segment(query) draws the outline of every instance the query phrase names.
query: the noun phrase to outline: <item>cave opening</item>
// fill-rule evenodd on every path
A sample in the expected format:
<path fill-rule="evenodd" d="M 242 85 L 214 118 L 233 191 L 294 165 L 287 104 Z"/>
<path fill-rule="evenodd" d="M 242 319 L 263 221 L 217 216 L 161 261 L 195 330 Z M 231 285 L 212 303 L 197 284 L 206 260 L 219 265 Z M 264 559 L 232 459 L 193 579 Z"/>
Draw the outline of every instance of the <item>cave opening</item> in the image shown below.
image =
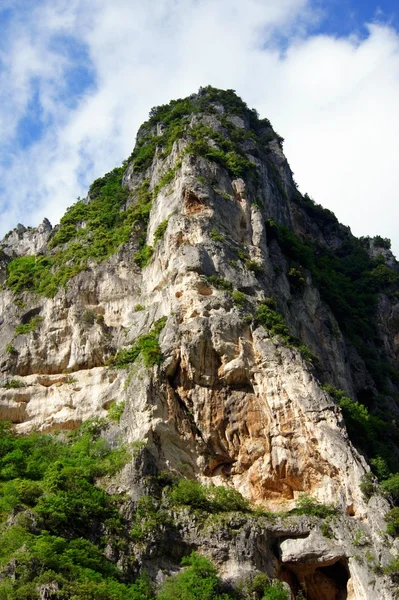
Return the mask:
<path fill-rule="evenodd" d="M 281 565 L 280 578 L 289 584 L 295 599 L 318 600 L 348 600 L 348 583 L 350 575 L 346 559 L 341 559 L 333 563 L 321 565 L 317 563 L 293 563 Z"/>

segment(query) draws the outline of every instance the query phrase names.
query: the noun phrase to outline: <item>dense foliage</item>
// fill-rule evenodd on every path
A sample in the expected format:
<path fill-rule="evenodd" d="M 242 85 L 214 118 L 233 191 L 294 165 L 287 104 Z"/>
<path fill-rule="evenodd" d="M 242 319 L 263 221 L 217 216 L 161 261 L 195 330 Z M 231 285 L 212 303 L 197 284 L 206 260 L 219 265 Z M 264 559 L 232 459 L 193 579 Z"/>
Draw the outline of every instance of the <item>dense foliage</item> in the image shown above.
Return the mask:
<path fill-rule="evenodd" d="M 254 165 L 249 161 L 243 148 L 238 143 L 219 133 L 207 126 L 201 124 L 189 129 L 189 135 L 194 140 L 189 142 L 185 149 L 185 153 L 197 156 L 201 156 L 224 167 L 232 178 L 250 176 L 254 170 Z M 217 147 L 209 145 L 210 140 L 216 142 Z"/>
<path fill-rule="evenodd" d="M 181 138 L 193 115 L 200 115 L 214 114 L 221 117 L 214 104 L 222 105 L 225 113 L 221 118 L 222 123 L 228 131 L 231 140 L 202 124 L 189 131 L 193 138 L 193 143 L 201 144 L 208 137 L 214 140 L 220 148 L 213 153 L 212 148 L 208 145 L 192 147 L 193 153 L 204 155 L 209 152 L 208 158 L 223 165 L 234 175 L 241 174 L 251 168 L 243 151 L 238 144 L 246 139 L 258 139 L 264 147 L 274 138 L 281 144 L 282 138 L 275 133 L 267 119 L 261 120 L 255 110 L 249 109 L 245 102 L 232 90 L 221 90 L 208 86 L 200 89 L 199 94 L 182 99 L 174 100 L 167 105 L 155 107 L 151 110 L 149 119 L 141 128 L 136 146 L 130 158 L 136 170 L 145 172 L 152 162 L 157 148 L 161 149 L 161 156 L 166 156 L 170 154 L 174 142 Z M 226 118 L 230 116 L 237 116 L 243 119 L 248 123 L 250 130 L 239 130 Z M 155 136 L 155 128 L 162 124 L 162 132 Z"/>
<path fill-rule="evenodd" d="M 375 313 L 379 292 L 396 295 L 399 290 L 399 275 L 387 266 L 371 259 L 363 243 L 349 234 L 341 234 L 345 241 L 334 253 L 325 246 L 306 239 L 300 239 L 286 227 L 277 224 L 269 219 L 266 224 L 269 240 L 276 239 L 284 253 L 291 262 L 291 268 L 302 267 L 309 269 L 322 297 L 331 308 L 343 332 L 346 333 L 362 357 L 378 388 L 383 391 L 386 377 L 390 376 L 399 379 L 399 373 L 395 373 L 386 357 L 382 358 L 377 348 L 380 344 L 378 337 Z"/>
<path fill-rule="evenodd" d="M 385 421 L 371 413 L 366 406 L 354 401 L 344 394 L 343 390 L 338 390 L 330 386 L 324 386 L 324 388 L 334 399 L 342 410 L 348 432 L 354 444 L 365 452 L 372 464 L 377 475 L 382 478 L 391 471 L 399 470 L 399 464 L 397 460 L 394 446 L 395 434 L 394 428 Z"/>
<path fill-rule="evenodd" d="M 250 109 L 236 94 L 233 90 L 219 90 L 210 86 L 200 89 L 199 94 L 188 98 L 175 100 L 166 105 L 153 108 L 149 119 L 141 128 L 136 146 L 130 158 L 136 171 L 146 172 L 152 163 L 157 150 L 161 158 L 169 155 L 175 142 L 186 135 L 189 141 L 185 148 L 184 153 L 200 156 L 217 163 L 227 170 L 232 177 L 253 177 L 257 173 L 254 164 L 248 160 L 247 153 L 244 143 L 249 140 L 256 141 L 257 147 L 253 151 L 256 155 L 261 150 L 267 153 L 269 141 L 276 140 L 281 144 L 282 138 L 275 133 L 267 119 L 260 119 L 256 111 Z M 188 127 L 193 116 L 213 115 L 217 116 L 226 131 L 226 136 L 201 122 Z M 229 118 L 239 117 L 248 125 L 249 129 L 235 126 Z M 224 114 L 220 115 L 215 105 L 223 106 Z M 156 136 L 155 130 L 160 125 L 161 129 Z"/>
<path fill-rule="evenodd" d="M 69 279 L 87 267 L 89 260 L 96 261 L 103 260 L 116 251 L 120 245 L 128 241 L 133 234 L 141 244 L 150 212 L 152 198 L 146 180 L 136 192 L 129 208 L 125 208 L 128 195 L 127 189 L 121 185 L 124 168 L 120 167 L 94 182 L 89 191 L 91 202 L 80 200 L 67 210 L 60 223 L 60 227 L 50 241 L 50 247 L 53 251 L 47 256 L 28 256 L 17 258 L 9 263 L 7 286 L 17 292 L 28 290 L 51 297 L 55 295 L 59 288 L 67 283 Z"/>
<path fill-rule="evenodd" d="M 103 551 L 105 543 L 112 543 L 112 539 L 124 526 L 119 512 L 117 499 L 109 495 L 96 484 L 97 479 L 105 475 L 113 475 L 125 464 L 127 457 L 126 448 L 112 450 L 100 434 L 105 422 L 88 420 L 79 431 L 67 434 L 16 436 L 5 422 L 1 424 L 0 441 L 0 570 L 13 563 L 12 571 L 0 583 L 0 598 L 25 600 L 39 598 L 39 587 L 53 581 L 62 591 L 58 598 L 141 598 L 129 592 L 116 566 L 105 558 Z"/>
<path fill-rule="evenodd" d="M 383 348 L 383 343 L 378 334 L 376 311 L 379 293 L 383 292 L 395 298 L 399 291 L 399 275 L 378 258 L 374 260 L 370 258 L 364 240 L 359 240 L 340 230 L 341 245 L 334 253 L 325 246 L 306 238 L 300 239 L 285 227 L 268 219 L 267 226 L 269 241 L 275 239 L 290 262 L 288 268 L 299 267 L 308 270 L 323 299 L 328 303 L 334 314 L 341 330 L 355 347 L 362 358 L 380 394 L 392 393 L 392 386 L 399 382 L 399 373 L 396 366 L 392 365 Z M 397 449 L 399 441 L 399 431 L 392 422 L 392 416 L 381 396 L 370 388 L 359 394 L 359 402 L 367 407 L 368 423 L 373 423 L 373 433 L 362 426 L 357 427 L 362 420 L 358 413 L 357 426 L 351 426 L 356 405 L 349 410 L 349 404 L 345 406 L 346 415 L 355 443 L 369 450 L 374 444 L 373 440 L 384 435 L 388 450 L 385 455 L 391 454 L 389 462 L 396 471 L 399 467 L 399 459 Z M 330 225 L 335 232 L 336 223 L 331 221 Z"/>
<path fill-rule="evenodd" d="M 185 505 L 211 513 L 236 511 L 249 512 L 249 504 L 237 490 L 226 488 L 222 486 L 211 487 L 207 487 L 195 480 L 181 479 L 178 483 L 174 485 L 169 493 L 169 498 L 172 505 Z"/>
<path fill-rule="evenodd" d="M 323 519 L 334 516 L 338 514 L 338 512 L 336 508 L 332 506 L 323 504 L 316 500 L 306 494 L 302 493 L 299 496 L 296 502 L 296 507 L 291 512 L 296 514 L 314 516 Z"/>
<path fill-rule="evenodd" d="M 145 573 L 135 578 L 127 563 L 122 571 L 114 560 L 107 559 L 111 547 L 114 558 L 128 548 L 129 540 L 141 540 L 165 520 L 164 509 L 159 508 L 152 498 L 143 497 L 139 503 L 131 532 L 119 509 L 119 503 L 125 499 L 107 494 L 99 485 L 102 477 L 115 475 L 127 461 L 127 448 L 111 449 L 102 433 L 108 426 L 106 420 L 90 420 L 77 431 L 55 435 L 40 435 L 16 436 L 7 423 L 1 423 L 0 440 L 0 600 L 38 600 L 48 590 L 54 600 L 162 600 L 175 599 L 243 600 L 247 598 L 287 598 L 287 594 L 278 583 L 271 583 L 265 575 L 247 581 L 240 591 L 226 590 L 218 577 L 215 568 L 210 561 L 194 553 L 183 559 L 182 565 L 187 567 L 179 575 L 169 578 L 157 593 Z M 207 488 L 194 481 L 181 480 L 173 483 L 165 497 L 169 506 L 186 506 L 208 512 L 249 511 L 248 504 L 238 492 L 220 487 Z"/>

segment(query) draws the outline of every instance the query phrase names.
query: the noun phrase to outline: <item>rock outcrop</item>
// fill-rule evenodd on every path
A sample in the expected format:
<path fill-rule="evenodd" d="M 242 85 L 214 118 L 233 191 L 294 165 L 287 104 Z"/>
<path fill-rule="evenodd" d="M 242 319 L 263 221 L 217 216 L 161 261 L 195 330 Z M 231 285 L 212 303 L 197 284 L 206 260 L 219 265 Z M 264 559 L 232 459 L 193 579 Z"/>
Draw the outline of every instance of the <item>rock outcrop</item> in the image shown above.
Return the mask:
<path fill-rule="evenodd" d="M 0 275 L 3 286 L 0 297 L 0 418 L 12 421 L 19 433 L 75 428 L 87 418 L 105 417 L 110 406 L 125 403 L 118 430 L 125 442 L 142 442 L 157 470 L 237 489 L 254 505 L 278 512 L 291 510 L 302 493 L 337 507 L 342 515 L 331 522 L 331 538 L 322 535 L 319 522 L 301 516 L 288 523 L 279 518 L 268 523 L 250 516 L 224 526 L 235 535 L 220 536 L 201 530 L 183 514 L 181 544 L 204 551 L 215 560 L 227 580 L 261 570 L 286 582 L 295 595 L 305 584 L 308 600 L 394 598 L 389 580 L 353 545 L 354 532 L 361 529 L 373 554 L 384 567 L 391 558 L 381 532 L 386 500 L 368 504 L 360 490 L 362 477 L 371 470 L 364 455 L 351 443 L 340 408 L 325 386 L 329 384 L 371 407 L 371 397 L 381 394 L 378 381 L 338 313 L 332 309 L 309 263 L 292 260 L 296 240 L 318 252 L 338 252 L 354 240 L 349 230 L 338 223 L 334 216 L 298 193 L 278 137 L 269 124 L 244 107 L 231 111 L 227 102 L 205 90 L 190 98 L 189 109 L 178 119 L 160 111 L 139 131 L 137 147 L 123 173 L 124 212 L 140 207 L 139 191 L 146 185 L 152 197 L 148 223 L 133 224 L 128 238 L 102 263 L 89 257 L 85 267 L 72 274 L 51 298 L 35 293 L 33 284 L 10 285 L 9 264 L 20 256 L 53 257 L 59 247 L 64 252 L 74 241 L 54 243 L 63 226 L 53 228 L 46 220 L 35 232 L 19 227 L 1 244 Z M 379 293 L 375 314 L 376 340 L 361 341 L 395 370 L 399 340 L 399 304 L 394 294 Z M 144 362 L 140 356 L 118 368 L 118 352 L 133 347 L 163 317 L 168 318 L 158 337 L 162 360 Z M 362 246 L 395 277 L 399 267 L 388 249 L 380 252 L 367 239 Z M 381 406 L 397 417 L 396 380 L 388 376 Z M 144 556 L 143 563 L 156 576 L 164 558 Z M 154 154 L 144 169 L 137 150 L 152 144 Z M 134 494 L 127 475 L 120 487 Z M 164 138 L 172 123 L 177 132 Z M 83 219 L 76 230 L 87 227 Z"/>

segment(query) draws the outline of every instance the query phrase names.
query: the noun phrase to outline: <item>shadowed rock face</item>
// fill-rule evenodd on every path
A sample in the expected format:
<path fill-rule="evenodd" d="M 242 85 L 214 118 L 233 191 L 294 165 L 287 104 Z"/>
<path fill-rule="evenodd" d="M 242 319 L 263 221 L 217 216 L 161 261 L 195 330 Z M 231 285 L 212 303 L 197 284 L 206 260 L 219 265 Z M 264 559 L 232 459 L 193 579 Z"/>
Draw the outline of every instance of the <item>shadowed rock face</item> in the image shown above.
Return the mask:
<path fill-rule="evenodd" d="M 326 566 L 318 566 L 310 564 L 300 568 L 291 568 L 287 566 L 281 570 L 281 578 L 289 584 L 291 590 L 298 594 L 303 590 L 309 600 L 345 600 L 356 596 L 348 595 L 348 571 L 345 565 L 340 562 Z"/>
<path fill-rule="evenodd" d="M 213 113 L 188 115 L 181 134 L 166 157 L 159 148 L 144 173 L 129 163 L 122 181 L 130 193 L 126 206 L 135 206 L 137 191 L 147 178 L 155 192 L 145 233 L 147 245 L 155 247 L 151 260 L 141 270 L 133 259 L 139 247 L 134 235 L 104 262 L 89 261 L 87 268 L 72 278 L 52 299 L 23 291 L 18 296 L 6 286 L 0 293 L 0 384 L 0 418 L 13 421 L 21 433 L 36 429 L 44 431 L 77 427 L 86 418 L 106 416 L 111 402 L 126 402 L 119 430 L 127 442 L 144 441 L 155 468 L 238 489 L 249 500 L 270 510 L 291 510 L 301 491 L 336 506 L 356 520 L 361 518 L 381 556 L 387 555 L 376 534 L 378 526 L 370 521 L 368 509 L 358 487 L 369 466 L 350 443 L 340 410 L 320 384 L 328 381 L 352 395 L 375 386 L 362 358 L 344 334 L 336 317 L 322 298 L 308 270 L 299 284 L 290 271 L 293 267 L 277 241 L 268 235 L 267 218 L 332 249 L 339 248 L 350 234 L 344 226 L 320 224 L 295 199 L 297 191 L 275 133 L 262 148 L 249 134 L 243 144 L 249 164 L 257 168 L 239 177 L 219 163 L 185 151 L 193 128 L 202 124 L 230 141 L 239 129 L 251 134 L 250 120 L 230 115 L 223 103 L 216 103 Z M 349 517 L 332 525 L 336 539 L 332 547 L 319 533 L 314 549 L 299 530 L 282 542 L 275 530 L 262 559 L 271 575 L 279 575 L 296 594 L 305 585 L 308 600 L 391 598 L 387 581 L 375 575 L 375 588 L 370 585 L 367 567 L 354 561 Z M 119 349 L 131 345 L 164 315 L 168 319 L 159 339 L 164 361 L 149 369 L 139 360 L 121 371 L 105 364 Z M 46 222 L 35 231 L 16 230 L 2 245 L 0 276 L 6 281 L 6 265 L 16 256 L 53 252 L 48 244 L 55 231 Z M 318 370 L 293 343 L 270 334 L 253 315 L 273 296 L 291 334 L 301 339 L 318 358 Z M 391 319 L 389 327 L 380 325 L 388 356 L 396 356 L 399 333 L 392 316 L 399 312 L 396 300 L 382 297 L 379 310 Z M 226 576 L 242 571 L 240 553 L 227 550 L 228 560 L 216 551 L 213 556 Z M 42 319 L 33 331 L 15 336 L 15 326 L 30 323 L 35 315 Z M 138 137 L 161 135 L 159 129 L 144 128 Z M 154 243 L 155 231 L 167 220 L 164 236 Z M 166 185 L 158 185 L 171 168 L 175 172 Z M 247 563 L 255 566 L 255 549 L 251 546 Z M 207 546 L 198 531 L 195 547 Z M 376 513 L 382 515 L 387 505 L 381 502 Z M 193 533 L 188 524 L 185 544 Z M 8 385 L 18 379 L 21 388 Z M 233 128 L 226 128 L 226 117 Z M 134 495 L 131 484 L 125 486 Z"/>
<path fill-rule="evenodd" d="M 306 538 L 288 539 L 280 543 L 280 577 L 289 584 L 291 589 L 298 593 L 302 590 L 308 600 L 344 600 L 357 597 L 353 593 L 352 585 L 348 586 L 350 575 L 347 558 L 342 547 L 328 541 L 324 537 L 319 537 L 313 532 Z"/>

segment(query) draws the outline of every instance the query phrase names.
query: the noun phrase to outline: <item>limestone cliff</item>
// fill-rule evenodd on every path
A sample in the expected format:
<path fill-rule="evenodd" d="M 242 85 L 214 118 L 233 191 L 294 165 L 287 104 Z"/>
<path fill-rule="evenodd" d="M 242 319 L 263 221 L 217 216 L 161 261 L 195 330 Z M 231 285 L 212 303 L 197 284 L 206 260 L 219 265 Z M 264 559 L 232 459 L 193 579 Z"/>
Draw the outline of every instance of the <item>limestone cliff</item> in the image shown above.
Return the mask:
<path fill-rule="evenodd" d="M 178 548 L 196 548 L 214 559 L 226 579 L 235 580 L 251 572 L 263 571 L 288 583 L 294 598 L 304 582 L 309 600 L 394 598 L 393 584 L 382 571 L 391 559 L 392 540 L 384 532 L 388 501 L 379 495 L 367 500 L 359 487 L 372 459 L 383 461 L 388 472 L 395 472 L 399 455 L 395 420 L 398 416 L 399 268 L 385 240 L 358 240 L 329 212 L 298 191 L 282 149 L 282 141 L 266 119 L 262 120 L 232 93 L 206 88 L 188 98 L 154 110 L 139 131 L 135 150 L 123 167 L 94 182 L 87 197 L 69 209 L 59 225 L 52 228 L 47 220 L 34 231 L 19 226 L 2 241 L 0 259 L 0 419 L 12 421 L 19 433 L 73 429 L 88 418 L 105 417 L 114 404 L 123 408 L 122 418 L 104 435 L 143 445 L 141 459 L 135 458 L 116 485 L 119 492 L 128 491 L 134 503 L 151 489 L 143 481 L 144 474 L 165 472 L 239 490 L 252 504 L 274 512 L 291 511 L 302 492 L 340 511 L 329 525 L 331 537 L 324 536 L 320 520 L 296 516 L 273 519 L 237 516 L 211 531 L 198 526 L 190 513 L 174 515 L 180 532 L 174 543 Z M 349 436 L 343 413 L 349 424 L 353 411 L 340 397 L 364 407 L 367 422 L 386 424 L 385 441 L 365 439 L 362 431 Z M 167 559 L 162 545 L 155 540 L 136 555 L 155 578 L 161 569 L 176 569 L 177 560 Z"/>

